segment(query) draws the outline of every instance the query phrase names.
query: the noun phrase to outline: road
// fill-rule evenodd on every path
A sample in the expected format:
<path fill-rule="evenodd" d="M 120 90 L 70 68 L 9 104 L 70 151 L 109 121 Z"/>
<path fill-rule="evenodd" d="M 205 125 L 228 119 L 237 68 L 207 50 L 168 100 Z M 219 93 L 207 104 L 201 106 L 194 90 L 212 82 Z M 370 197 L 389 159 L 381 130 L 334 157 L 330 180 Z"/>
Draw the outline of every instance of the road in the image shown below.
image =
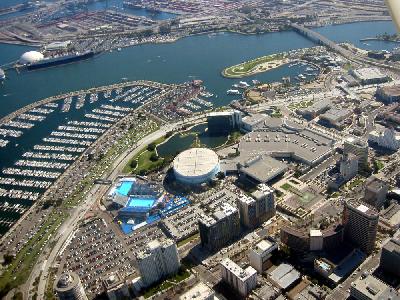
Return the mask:
<path fill-rule="evenodd" d="M 46 249 L 39 258 L 30 275 L 27 288 L 25 290 L 25 296 L 27 296 L 30 290 L 34 289 L 34 282 L 36 277 L 40 276 L 37 292 L 38 296 L 37 299 L 44 299 L 45 291 L 50 268 L 54 266 L 56 258 L 70 236 L 74 231 L 82 219 L 92 206 L 107 192 L 108 186 L 94 185 L 83 202 L 79 207 L 75 208 L 71 215 L 63 224 L 57 232 L 53 240 L 57 242 L 48 255 Z M 181 126 L 186 123 L 192 122 L 196 124 L 204 122 L 204 115 L 199 115 L 181 122 L 171 124 L 167 124 L 158 130 L 143 138 L 136 144 L 134 149 L 129 149 L 120 155 L 113 164 L 111 173 L 104 175 L 101 179 L 114 181 L 121 172 L 123 168 L 129 161 L 131 157 L 139 153 L 143 147 L 155 140 L 165 135 L 169 132 L 177 129 Z"/>

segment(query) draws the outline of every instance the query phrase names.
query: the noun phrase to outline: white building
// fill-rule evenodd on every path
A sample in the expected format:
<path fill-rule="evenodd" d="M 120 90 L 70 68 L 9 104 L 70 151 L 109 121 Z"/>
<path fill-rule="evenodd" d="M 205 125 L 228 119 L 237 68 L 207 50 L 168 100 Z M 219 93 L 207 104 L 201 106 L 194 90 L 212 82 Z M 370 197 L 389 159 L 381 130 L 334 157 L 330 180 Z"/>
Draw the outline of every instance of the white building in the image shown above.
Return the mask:
<path fill-rule="evenodd" d="M 257 244 L 254 248 L 250 249 L 249 252 L 248 256 L 249 258 L 250 264 L 253 268 L 257 270 L 257 272 L 261 274 L 262 273 L 266 270 L 268 266 L 267 265 L 268 260 L 271 258 L 273 252 L 278 249 L 278 246 L 276 242 L 271 239 L 266 239 L 268 240 L 263 240 Z"/>
<path fill-rule="evenodd" d="M 378 146 L 392 150 L 398 150 L 400 147 L 400 135 L 397 135 L 395 131 L 392 129 L 382 127 L 380 128 L 370 132 L 368 138 L 369 142 L 371 142 L 377 144 Z"/>
<path fill-rule="evenodd" d="M 203 282 L 200 282 L 185 293 L 179 297 L 179 300 L 194 300 L 192 299 L 199 300 L 212 300 L 217 299 L 215 296 L 215 292 Z"/>
<path fill-rule="evenodd" d="M 321 231 L 319 230 L 311 229 L 310 232 L 310 251 L 321 251 L 323 248 L 323 236 Z"/>
<path fill-rule="evenodd" d="M 220 264 L 222 280 L 228 284 L 238 292 L 241 296 L 246 296 L 256 287 L 257 281 L 257 272 L 254 268 L 250 266 L 245 269 L 243 269 L 231 260 L 229 258 L 225 258 Z"/>
<path fill-rule="evenodd" d="M 157 240 L 149 242 L 145 250 L 138 253 L 136 256 L 138 266 L 144 286 L 148 286 L 170 275 L 177 273 L 180 267 L 180 260 L 176 244 L 173 240 L 167 239 L 161 242 Z"/>
<path fill-rule="evenodd" d="M 351 70 L 350 72 L 352 76 L 356 79 L 363 85 L 376 84 L 386 82 L 390 79 L 387 75 L 383 74 L 378 68 L 358 68 L 360 69 Z"/>

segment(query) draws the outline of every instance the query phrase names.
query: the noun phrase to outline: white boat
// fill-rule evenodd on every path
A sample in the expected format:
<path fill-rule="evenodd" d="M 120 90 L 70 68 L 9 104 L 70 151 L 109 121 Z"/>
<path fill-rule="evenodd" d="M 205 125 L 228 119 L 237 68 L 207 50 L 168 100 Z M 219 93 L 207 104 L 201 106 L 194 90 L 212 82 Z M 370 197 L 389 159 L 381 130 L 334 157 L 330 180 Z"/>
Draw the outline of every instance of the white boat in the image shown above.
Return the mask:
<path fill-rule="evenodd" d="M 241 94 L 239 90 L 231 89 L 227 91 L 227 94 L 230 95 L 240 95 Z"/>
<path fill-rule="evenodd" d="M 4 81 L 6 77 L 5 73 L 0 67 L 0 82 Z"/>
<path fill-rule="evenodd" d="M 250 86 L 247 82 L 243 81 L 240 81 L 239 84 L 245 87 L 249 87 Z"/>
<path fill-rule="evenodd" d="M 261 84 L 260 83 L 260 81 L 255 79 L 253 80 L 252 81 L 253 85 Z"/>

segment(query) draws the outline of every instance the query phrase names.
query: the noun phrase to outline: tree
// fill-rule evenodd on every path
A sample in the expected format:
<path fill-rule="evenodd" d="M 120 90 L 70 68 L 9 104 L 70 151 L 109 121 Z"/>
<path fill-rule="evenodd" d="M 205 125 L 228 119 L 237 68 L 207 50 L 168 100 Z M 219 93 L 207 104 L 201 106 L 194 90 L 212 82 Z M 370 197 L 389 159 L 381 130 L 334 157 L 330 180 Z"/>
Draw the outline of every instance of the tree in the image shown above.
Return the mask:
<path fill-rule="evenodd" d="M 147 150 L 150 151 L 154 151 L 156 147 L 156 145 L 153 141 L 153 143 L 151 143 L 147 146 Z"/>
<path fill-rule="evenodd" d="M 137 167 L 137 160 L 133 160 L 130 162 L 130 166 L 133 170 L 134 169 Z"/>
<path fill-rule="evenodd" d="M 159 157 L 156 153 L 152 153 L 151 157 L 150 155 L 150 160 L 154 162 L 156 162 L 159 158 Z"/>

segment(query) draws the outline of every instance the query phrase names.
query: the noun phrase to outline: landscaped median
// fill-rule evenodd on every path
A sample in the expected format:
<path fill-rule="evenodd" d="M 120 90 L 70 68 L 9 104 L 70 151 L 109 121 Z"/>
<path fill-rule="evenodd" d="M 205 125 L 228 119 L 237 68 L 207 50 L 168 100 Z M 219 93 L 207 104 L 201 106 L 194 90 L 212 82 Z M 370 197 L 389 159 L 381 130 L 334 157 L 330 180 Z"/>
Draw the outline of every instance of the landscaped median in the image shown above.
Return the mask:
<path fill-rule="evenodd" d="M 226 68 L 222 72 L 222 76 L 229 78 L 240 78 L 250 76 L 259 73 L 265 72 L 279 67 L 288 63 L 289 63 L 288 53 L 279 53 L 260 57 L 252 60 L 248 61 Z"/>

